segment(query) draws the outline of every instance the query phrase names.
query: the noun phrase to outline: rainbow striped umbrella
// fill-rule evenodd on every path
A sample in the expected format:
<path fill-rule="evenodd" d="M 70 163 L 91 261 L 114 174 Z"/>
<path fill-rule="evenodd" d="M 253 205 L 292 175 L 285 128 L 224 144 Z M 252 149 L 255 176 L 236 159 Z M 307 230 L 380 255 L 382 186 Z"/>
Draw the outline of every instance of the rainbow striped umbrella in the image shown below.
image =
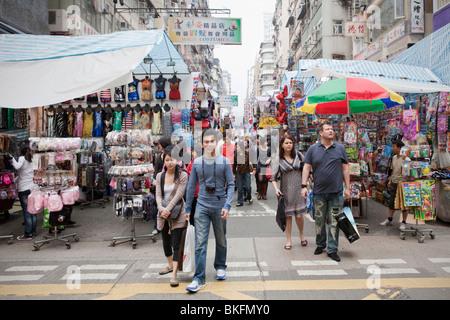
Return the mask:
<path fill-rule="evenodd" d="M 306 97 L 298 101 L 296 105 L 296 110 L 312 114 L 340 114 L 359 113 L 379 111 L 383 111 L 385 107 L 389 108 L 400 105 L 405 103 L 404 98 L 393 91 L 378 84 L 370 80 L 362 78 L 341 78 L 331 80 L 326 82 L 321 85 Z"/>

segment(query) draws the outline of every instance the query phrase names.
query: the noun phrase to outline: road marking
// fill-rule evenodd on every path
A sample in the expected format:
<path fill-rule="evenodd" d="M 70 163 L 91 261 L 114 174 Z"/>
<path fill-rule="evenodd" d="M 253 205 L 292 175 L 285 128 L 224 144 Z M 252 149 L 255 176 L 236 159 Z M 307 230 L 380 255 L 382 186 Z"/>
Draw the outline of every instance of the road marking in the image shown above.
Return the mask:
<path fill-rule="evenodd" d="M 434 263 L 450 263 L 450 258 L 428 258 L 428 260 Z"/>
<path fill-rule="evenodd" d="M 386 264 L 406 264 L 406 262 L 404 260 L 400 259 L 358 259 L 359 263 L 365 265 L 370 265 L 377 264 L 375 265 Z"/>
<path fill-rule="evenodd" d="M 442 269 L 448 273 L 450 273 L 450 267 L 442 267 Z"/>
<path fill-rule="evenodd" d="M 36 281 L 42 278 L 44 276 L 42 275 L 18 275 L 14 276 L 0 276 L 0 282 L 19 281 Z"/>
<path fill-rule="evenodd" d="M 303 276 L 330 276 L 343 275 L 347 275 L 347 274 L 344 270 L 340 269 L 337 269 L 333 270 L 297 270 L 298 275 Z"/>
<path fill-rule="evenodd" d="M 118 276 L 118 274 L 106 273 L 80 273 L 79 276 L 80 277 L 79 280 L 115 280 Z M 72 274 L 66 274 L 60 279 L 62 280 L 66 280 L 73 276 Z"/>
<path fill-rule="evenodd" d="M 257 267 L 257 263 L 255 262 L 227 262 L 227 268 L 233 268 L 250 267 Z M 260 267 L 261 266 L 267 267 L 267 262 L 263 261 L 262 261 L 258 263 Z"/>
<path fill-rule="evenodd" d="M 50 271 L 54 270 L 59 267 L 57 266 L 14 266 L 5 270 L 5 271 L 10 272 L 23 272 L 42 271 Z"/>
<path fill-rule="evenodd" d="M 337 265 L 339 264 L 335 261 L 331 260 L 302 260 L 300 261 L 291 261 L 291 265 L 294 266 L 324 266 Z"/>
<path fill-rule="evenodd" d="M 377 274 L 385 275 L 396 274 L 417 274 L 420 272 L 413 268 L 380 268 L 377 270 Z M 367 273 L 369 273 L 373 274 L 373 270 L 367 270 Z"/>
<path fill-rule="evenodd" d="M 83 270 L 122 270 L 126 268 L 127 266 L 127 264 L 109 264 L 107 265 L 84 265 L 80 266 L 80 269 Z"/>
<path fill-rule="evenodd" d="M 227 270 L 226 272 L 227 278 L 230 277 L 258 277 L 262 276 L 267 277 L 269 276 L 269 272 L 267 271 L 261 271 L 257 270 L 253 271 L 229 271 Z"/>
<path fill-rule="evenodd" d="M 21 297 L 34 296 L 106 294 L 101 298 L 105 299 L 109 296 L 120 298 L 133 296 L 141 294 L 180 294 L 185 296 L 186 292 L 185 287 L 190 283 L 186 282 L 175 288 L 170 287 L 167 283 L 161 284 L 136 283 L 128 284 L 81 284 L 80 289 L 76 289 L 70 290 L 66 284 L 40 284 L 18 285 L 0 285 L 0 296 L 17 296 Z M 253 292 L 276 291 L 292 291 L 349 290 L 369 290 L 367 287 L 367 279 L 327 279 L 325 280 L 293 280 L 265 281 L 260 280 L 256 281 L 221 281 L 207 282 L 205 289 L 201 291 L 219 295 L 228 292 Z M 388 279 L 381 279 L 380 287 L 385 288 L 397 288 L 402 290 L 409 289 L 434 289 L 441 288 L 450 289 L 450 278 L 386 278 Z"/>

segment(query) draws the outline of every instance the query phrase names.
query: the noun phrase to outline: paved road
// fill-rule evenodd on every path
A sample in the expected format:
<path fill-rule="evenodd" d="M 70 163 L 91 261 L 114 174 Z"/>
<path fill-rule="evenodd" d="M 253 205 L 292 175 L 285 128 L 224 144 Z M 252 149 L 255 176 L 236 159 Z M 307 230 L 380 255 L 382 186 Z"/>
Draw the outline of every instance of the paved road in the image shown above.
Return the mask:
<path fill-rule="evenodd" d="M 172 289 L 168 284 L 169 276 L 160 276 L 157 272 L 166 265 L 159 234 L 156 244 L 149 240 L 139 240 L 136 249 L 132 249 L 129 243 L 112 247 L 108 246 L 113 236 L 129 235 L 131 225 L 129 220 L 122 220 L 115 217 L 110 208 L 87 208 L 83 211 L 76 209 L 73 216 L 79 225 L 62 233 L 77 232 L 81 242 L 73 243 L 70 250 L 60 243 L 45 244 L 37 253 L 32 251 L 32 243 L 15 241 L 11 246 L 4 240 L 0 240 L 0 299 L 92 299 L 107 300 L 128 299 L 135 300 L 148 299 L 218 300 L 229 299 L 250 300 L 381 299 L 398 300 L 421 299 L 450 300 L 450 226 L 439 221 L 426 224 L 434 229 L 435 239 L 426 238 L 424 243 L 418 243 L 417 238 L 409 235 L 401 241 L 397 227 L 384 228 L 378 225 L 385 217 L 387 208 L 374 201 L 368 200 L 368 213 L 358 222 L 369 223 L 370 233 L 361 232 L 361 239 L 350 245 L 341 235 L 339 249 L 342 261 L 338 263 L 327 257 L 325 253 L 315 256 L 315 235 L 314 222 L 310 216 L 305 216 L 305 232 L 309 245 L 301 248 L 297 230 L 293 230 L 293 246 L 290 251 L 284 250 L 285 237 L 275 223 L 276 199 L 269 185 L 269 200 L 255 201 L 252 207 L 247 204 L 238 208 L 233 208 L 227 225 L 228 241 L 228 258 L 227 281 L 216 281 L 213 267 L 214 251 L 214 240 L 209 242 L 206 288 L 196 294 L 186 294 L 185 287 L 191 280 L 192 275 L 180 273 L 180 286 Z M 13 213 L 9 221 L 0 220 L 0 236 L 11 232 L 16 236 L 22 233 L 21 213 Z M 152 232 L 152 223 L 137 219 L 136 228 L 138 234 Z M 39 239 L 46 231 L 40 229 Z"/>

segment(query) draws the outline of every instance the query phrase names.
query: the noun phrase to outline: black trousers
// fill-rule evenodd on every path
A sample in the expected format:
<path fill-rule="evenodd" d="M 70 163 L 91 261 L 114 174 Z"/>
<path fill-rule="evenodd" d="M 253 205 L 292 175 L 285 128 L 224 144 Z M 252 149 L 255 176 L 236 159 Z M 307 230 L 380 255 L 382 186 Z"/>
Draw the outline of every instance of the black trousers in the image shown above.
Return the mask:
<path fill-rule="evenodd" d="M 173 261 L 177 262 L 178 260 L 178 253 L 180 246 L 182 235 L 185 228 L 179 228 L 171 230 L 170 235 L 169 232 L 170 231 L 168 222 L 166 221 L 163 229 L 161 233 L 163 242 L 163 246 L 164 252 L 166 257 L 172 256 Z"/>

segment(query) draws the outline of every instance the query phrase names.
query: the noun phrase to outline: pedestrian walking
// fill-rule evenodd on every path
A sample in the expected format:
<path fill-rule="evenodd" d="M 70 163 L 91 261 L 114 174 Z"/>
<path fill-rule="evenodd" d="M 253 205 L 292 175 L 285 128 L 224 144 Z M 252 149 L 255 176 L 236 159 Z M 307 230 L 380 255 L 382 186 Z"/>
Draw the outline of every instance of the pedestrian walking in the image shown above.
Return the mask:
<path fill-rule="evenodd" d="M 186 290 L 192 292 L 196 292 L 204 288 L 205 284 L 206 266 L 206 258 L 209 232 L 211 223 L 214 231 L 216 247 L 214 265 L 216 272 L 216 278 L 219 280 L 226 280 L 226 259 L 227 255 L 226 222 L 233 199 L 235 186 L 230 161 L 222 155 L 222 152 L 217 152 L 217 130 L 209 129 L 202 133 L 202 145 L 204 152 L 203 156 L 196 158 L 194 161 L 188 185 L 186 199 L 186 219 L 189 220 L 191 212 L 192 203 L 195 193 L 197 183 L 199 183 L 199 189 L 197 203 L 194 214 L 195 230 L 195 271 L 192 283 L 187 286 Z"/>
<path fill-rule="evenodd" d="M 293 136 L 288 135 L 284 135 L 280 141 L 279 150 L 279 163 L 278 170 L 272 176 L 271 181 L 276 193 L 277 197 L 283 195 L 286 219 L 286 226 L 285 230 L 286 234 L 286 243 L 283 249 L 290 250 L 292 246 L 291 236 L 292 226 L 292 221 L 294 216 L 300 234 L 301 246 L 307 246 L 307 241 L 303 232 L 304 220 L 303 215 L 307 210 L 306 201 L 303 197 L 299 197 L 297 188 L 299 181 L 302 181 L 303 155 L 295 149 Z M 280 188 L 278 188 L 277 181 L 280 177 Z"/>
<path fill-rule="evenodd" d="M 345 183 L 345 198 L 350 199 L 350 177 L 347 156 L 344 146 L 333 141 L 334 137 L 334 129 L 330 122 L 319 123 L 318 130 L 320 140 L 309 148 L 305 155 L 302 179 L 302 189 L 301 194 L 304 199 L 308 196 L 307 181 L 309 174 L 312 168 L 314 182 L 313 193 L 313 200 L 315 209 L 316 241 L 317 247 L 314 253 L 316 255 L 321 254 L 325 248 L 329 257 L 336 261 L 340 261 L 338 250 L 339 230 L 336 219 L 332 215 L 332 208 L 337 207 L 342 208 L 343 204 L 343 180 Z M 325 227 L 326 223 L 328 224 L 328 243 L 327 240 L 327 231 Z"/>
<path fill-rule="evenodd" d="M 172 272 L 172 276 L 170 280 L 170 284 L 173 288 L 179 285 L 177 278 L 178 262 L 178 254 L 183 232 L 187 225 L 184 214 L 185 210 L 185 204 L 183 198 L 188 182 L 188 176 L 187 172 L 181 170 L 176 159 L 172 158 L 172 151 L 175 146 L 171 145 L 164 149 L 163 161 L 165 168 L 165 172 L 160 172 L 156 177 L 156 201 L 158 210 L 157 225 L 158 230 L 161 230 L 163 243 L 164 252 L 168 262 L 168 266 L 158 273 L 162 275 Z M 177 205 L 181 205 L 181 210 L 177 218 L 168 220 L 172 211 Z"/>
<path fill-rule="evenodd" d="M 392 170 L 387 186 L 390 195 L 389 200 L 388 216 L 386 220 L 379 225 L 384 226 L 392 226 L 393 217 L 395 210 L 395 203 L 398 185 L 405 180 L 405 176 L 402 175 L 402 166 L 403 160 L 400 155 L 400 151 L 404 144 L 402 141 L 397 141 L 393 143 L 392 150 L 393 156 L 391 165 L 390 169 Z M 402 210 L 402 222 L 399 228 L 402 231 L 406 229 L 406 221 L 408 213 L 408 210 Z M 404 159 L 407 161 L 410 161 L 409 157 Z"/>
<path fill-rule="evenodd" d="M 32 240 L 35 236 L 36 232 L 37 218 L 37 214 L 30 214 L 27 209 L 28 205 L 28 197 L 30 194 L 32 189 L 37 188 L 33 182 L 34 172 L 32 164 L 32 156 L 30 148 L 27 146 L 23 146 L 20 151 L 20 156 L 17 161 L 15 159 L 12 155 L 12 165 L 17 171 L 17 177 L 15 183 L 16 183 L 19 199 L 24 217 L 25 231 L 24 235 L 18 236 L 17 240 Z"/>
<path fill-rule="evenodd" d="M 235 163 L 233 170 L 236 176 L 237 192 L 238 190 L 237 202 L 236 206 L 238 207 L 243 205 L 244 201 L 248 201 L 250 205 L 254 203 L 253 202 L 251 191 L 251 180 L 250 175 L 253 171 L 253 166 L 250 161 L 249 148 L 249 141 L 247 137 L 243 142 L 238 142 L 236 150 L 234 163 Z"/>
<path fill-rule="evenodd" d="M 269 179 L 267 177 L 267 173 L 271 164 L 271 150 L 268 146 L 268 136 L 264 137 L 260 137 L 259 147 L 257 149 L 257 156 L 258 160 L 256 173 L 257 177 L 257 188 L 258 194 L 257 199 L 259 200 L 264 199 L 262 200 L 267 200 L 267 193 L 268 183 Z"/>

